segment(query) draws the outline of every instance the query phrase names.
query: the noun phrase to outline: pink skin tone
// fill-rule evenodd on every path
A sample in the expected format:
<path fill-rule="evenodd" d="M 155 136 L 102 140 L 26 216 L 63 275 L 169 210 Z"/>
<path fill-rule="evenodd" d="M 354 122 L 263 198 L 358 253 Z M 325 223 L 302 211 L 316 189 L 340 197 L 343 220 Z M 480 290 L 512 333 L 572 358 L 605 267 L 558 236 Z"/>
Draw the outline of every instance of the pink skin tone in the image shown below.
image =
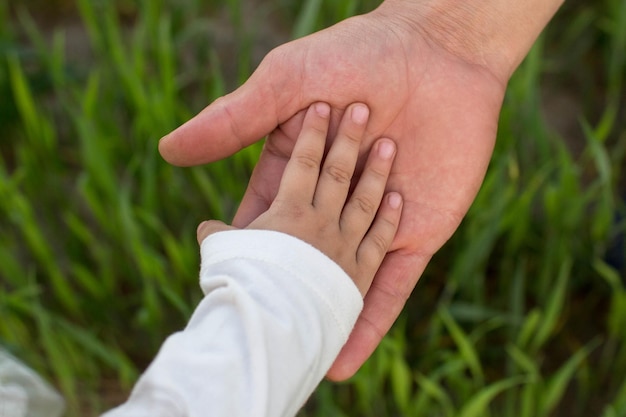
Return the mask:
<path fill-rule="evenodd" d="M 325 150 L 330 117 L 330 107 L 325 103 L 315 103 L 306 112 L 301 132 L 283 174 L 278 191 L 268 210 L 247 225 L 245 229 L 258 229 L 279 231 L 299 238 L 311 244 L 335 261 L 352 279 L 363 296 L 367 293 L 373 279 L 388 251 L 396 233 L 400 220 L 402 208 L 402 197 L 396 192 L 384 193 L 396 150 L 395 144 L 390 139 L 379 139 L 372 147 L 358 182 L 351 184 L 369 114 L 367 107 L 361 104 L 351 105 L 344 115 L 333 143 L 325 156 Z M 202 242 L 209 234 L 236 228 L 215 220 L 202 223 L 198 229 L 198 241 Z"/>
<path fill-rule="evenodd" d="M 329 138 L 334 137 L 344 114 L 352 103 L 364 103 L 371 113 L 360 143 L 360 156 L 355 176 L 363 175 L 366 153 L 379 138 L 391 138 L 397 146 L 397 155 L 386 186 L 403 197 L 403 212 L 398 231 L 365 297 L 364 309 L 348 342 L 328 374 L 329 379 L 341 380 L 350 377 L 370 355 L 396 319 L 430 259 L 455 231 L 473 200 L 482 182 L 494 145 L 500 109 L 508 79 L 563 0 L 476 0 L 471 7 L 456 0 L 386 0 L 379 8 L 368 14 L 352 18 L 310 36 L 283 45 L 270 52 L 247 82 L 234 92 L 215 101 L 198 115 L 162 139 L 159 147 L 164 158 L 174 164 L 188 166 L 219 160 L 270 134 L 233 224 L 238 228 L 246 227 L 269 208 L 279 192 L 279 183 L 312 103 L 325 102 L 331 106 Z"/>

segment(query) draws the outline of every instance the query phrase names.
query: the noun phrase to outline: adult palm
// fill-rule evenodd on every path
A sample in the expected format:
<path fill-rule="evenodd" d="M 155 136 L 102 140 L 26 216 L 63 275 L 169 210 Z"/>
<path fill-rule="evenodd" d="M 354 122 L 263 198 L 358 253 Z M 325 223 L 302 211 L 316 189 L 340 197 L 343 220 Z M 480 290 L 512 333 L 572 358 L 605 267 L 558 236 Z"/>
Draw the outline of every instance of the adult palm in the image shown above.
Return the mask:
<path fill-rule="evenodd" d="M 387 137 L 395 141 L 398 148 L 397 157 L 388 182 L 388 189 L 400 192 L 404 199 L 402 221 L 394 243 L 365 298 L 365 307 L 347 344 L 328 374 L 330 379 L 343 379 L 352 375 L 373 351 L 399 314 L 431 257 L 455 231 L 475 196 L 484 176 L 492 151 L 506 80 L 498 77 L 486 67 L 455 54 L 429 34 L 429 26 L 422 27 L 398 14 L 388 14 L 383 7 L 371 13 L 346 20 L 325 30 L 281 46 L 269 53 L 249 80 L 236 91 L 215 101 L 198 115 L 162 140 L 160 150 L 165 159 L 177 165 L 195 165 L 217 160 L 233 153 L 269 134 L 263 151 L 233 225 L 243 227 L 268 208 L 276 193 L 277 187 L 300 127 L 304 110 L 314 101 L 328 102 L 334 110 L 334 120 L 339 120 L 342 112 L 352 102 L 362 102 L 369 106 L 371 115 L 362 151 L 366 151 L 376 138 Z"/>

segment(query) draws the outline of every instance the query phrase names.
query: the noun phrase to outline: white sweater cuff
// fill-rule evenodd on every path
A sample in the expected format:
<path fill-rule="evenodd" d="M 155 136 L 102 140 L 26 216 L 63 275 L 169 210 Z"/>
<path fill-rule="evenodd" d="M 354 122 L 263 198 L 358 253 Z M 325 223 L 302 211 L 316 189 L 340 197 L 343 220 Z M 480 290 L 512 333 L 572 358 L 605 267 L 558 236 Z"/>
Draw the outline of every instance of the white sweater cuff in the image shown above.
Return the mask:
<path fill-rule="evenodd" d="M 357 287 L 347 273 L 335 262 L 319 250 L 306 242 L 287 234 L 275 231 L 243 229 L 219 232 L 209 236 L 201 244 L 202 262 L 200 276 L 201 287 L 206 295 L 209 291 L 206 280 L 212 266 L 224 262 L 234 260 L 246 260 L 262 262 L 283 270 L 301 285 L 308 287 L 312 296 L 317 296 L 328 308 L 328 312 L 340 330 L 345 343 L 363 307 L 363 299 Z"/>

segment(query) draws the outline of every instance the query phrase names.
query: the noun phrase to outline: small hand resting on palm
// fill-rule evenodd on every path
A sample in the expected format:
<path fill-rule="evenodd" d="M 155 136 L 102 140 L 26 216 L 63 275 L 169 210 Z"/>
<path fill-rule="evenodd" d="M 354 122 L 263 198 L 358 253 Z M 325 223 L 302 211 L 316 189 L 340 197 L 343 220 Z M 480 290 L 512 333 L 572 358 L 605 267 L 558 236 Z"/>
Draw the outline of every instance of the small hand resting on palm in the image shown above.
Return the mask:
<path fill-rule="evenodd" d="M 315 103 L 307 110 L 298 139 L 283 174 L 276 197 L 267 210 L 247 225 L 245 229 L 273 230 L 294 236 L 317 248 L 338 264 L 352 279 L 364 297 L 374 277 L 389 249 L 395 236 L 401 216 L 402 198 L 398 192 L 384 193 L 396 151 L 394 142 L 385 138 L 377 140 L 372 146 L 364 168 L 356 184 L 352 182 L 369 116 L 369 109 L 363 104 L 352 104 L 345 112 L 331 147 L 325 155 L 331 109 L 327 103 Z M 211 234 L 236 228 L 211 219 L 198 227 L 198 239 L 200 243 Z"/>
<path fill-rule="evenodd" d="M 298 139 L 280 180 L 276 197 L 268 208 L 241 230 L 217 221 L 203 222 L 198 229 L 198 239 L 201 245 L 200 283 L 204 296 L 184 329 L 168 337 L 154 360 L 136 384 L 128 401 L 108 413 L 103 417 L 240 416 L 294 416 L 328 371 L 347 341 L 363 307 L 363 300 L 396 235 L 404 201 L 398 192 L 385 192 L 396 150 L 394 141 L 384 138 L 374 141 L 358 178 L 354 176 L 369 118 L 369 107 L 359 103 L 348 106 L 326 153 L 332 109 L 327 103 L 317 102 L 310 106 L 304 115 Z"/>

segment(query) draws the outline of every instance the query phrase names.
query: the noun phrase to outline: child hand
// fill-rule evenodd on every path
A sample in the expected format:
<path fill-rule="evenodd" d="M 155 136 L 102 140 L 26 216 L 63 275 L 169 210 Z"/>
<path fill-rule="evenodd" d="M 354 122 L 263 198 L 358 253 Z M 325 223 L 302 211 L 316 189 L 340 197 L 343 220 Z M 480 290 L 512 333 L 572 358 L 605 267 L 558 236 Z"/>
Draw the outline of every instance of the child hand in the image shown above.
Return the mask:
<path fill-rule="evenodd" d="M 380 139 L 374 143 L 362 174 L 351 193 L 351 182 L 357 161 L 360 145 L 364 135 L 369 115 L 369 109 L 364 104 L 352 104 L 345 112 L 332 146 L 324 158 L 324 153 L 330 117 L 330 107 L 324 103 L 315 103 L 307 111 L 301 131 L 281 180 L 277 196 L 268 210 L 252 222 L 247 228 L 273 230 L 286 233 L 309 243 L 334 260 L 351 277 L 362 294 L 366 293 L 395 236 L 401 216 L 402 200 L 400 194 L 393 192 L 383 195 L 396 150 L 395 144 L 390 139 Z M 201 223 L 198 229 L 199 243 L 212 233 L 233 228 L 215 220 Z"/>

